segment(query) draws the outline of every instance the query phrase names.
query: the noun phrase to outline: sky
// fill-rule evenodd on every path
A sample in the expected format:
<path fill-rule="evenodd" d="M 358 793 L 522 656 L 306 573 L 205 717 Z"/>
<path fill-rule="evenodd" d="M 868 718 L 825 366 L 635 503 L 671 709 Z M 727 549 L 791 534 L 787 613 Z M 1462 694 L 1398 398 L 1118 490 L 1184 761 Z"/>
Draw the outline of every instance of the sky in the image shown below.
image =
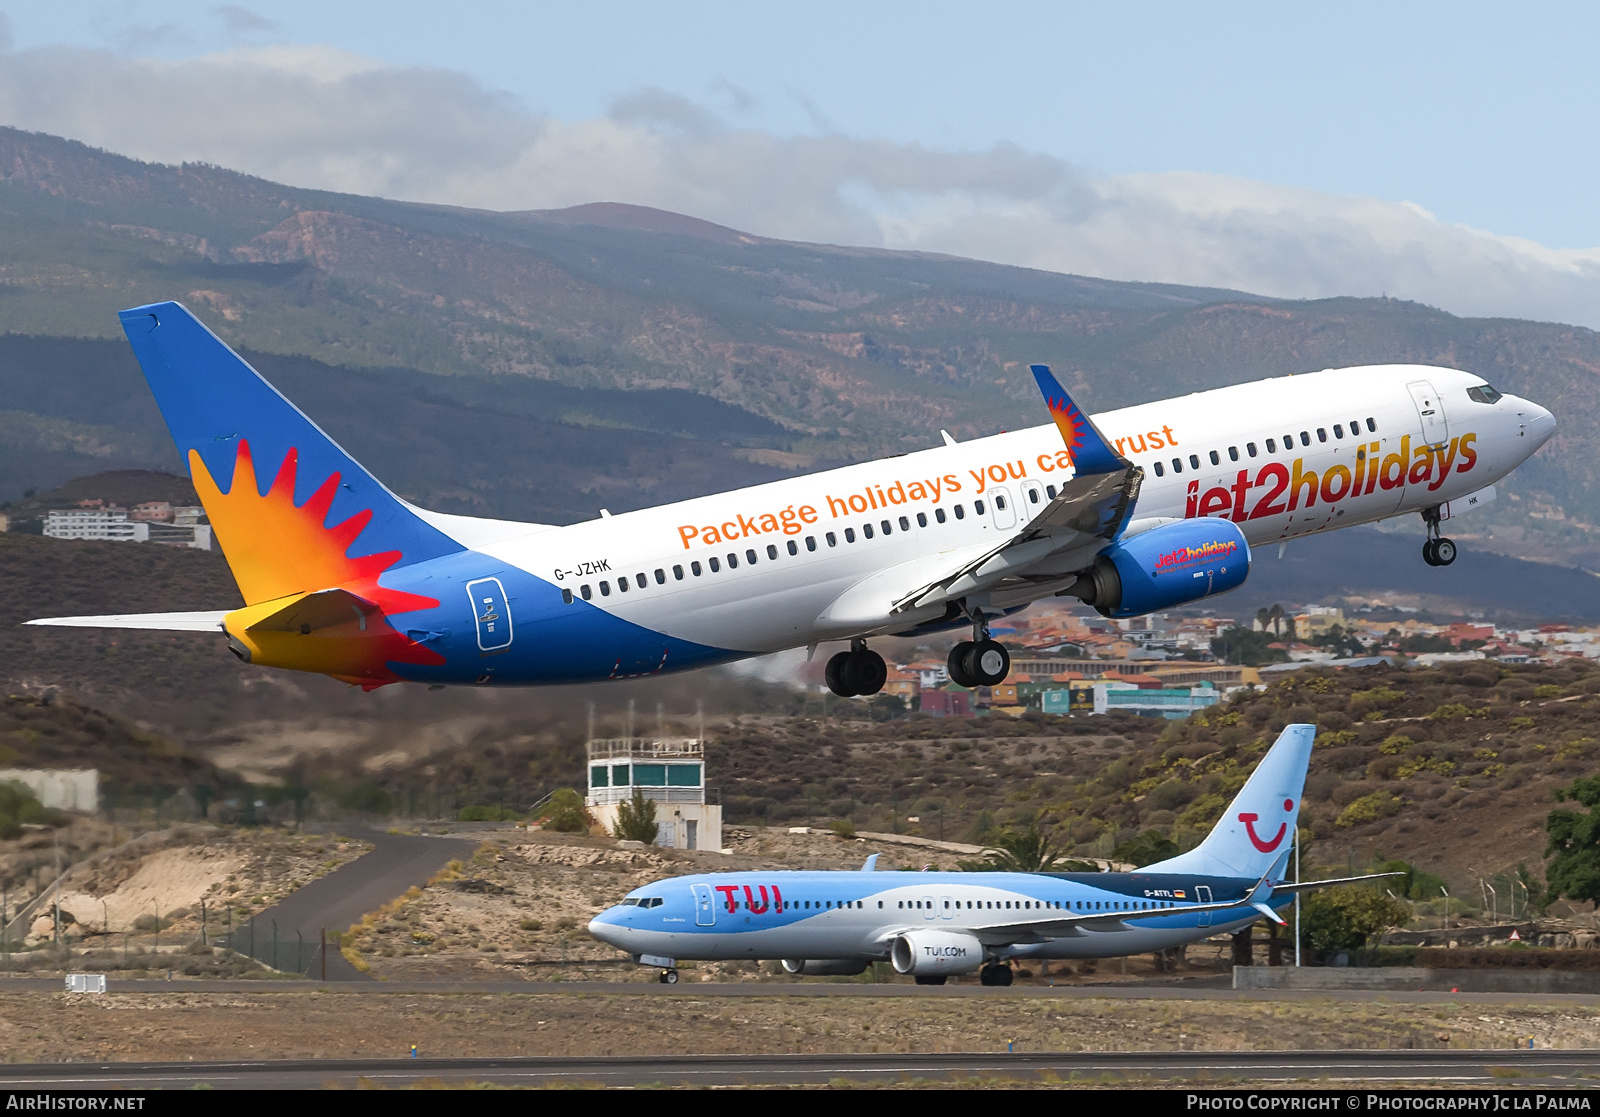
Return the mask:
<path fill-rule="evenodd" d="M 929 250 L 1102 277 L 1228 286 L 1281 297 L 1394 294 L 1464 314 L 1532 317 L 1600 327 L 1600 72 L 1589 57 L 1600 36 L 1600 5 L 1235 4 L 915 3 L 421 3 L 410 0 L 223 4 L 170 0 L 37 4 L 0 0 L 0 121 L 163 162 L 200 159 L 295 184 L 499 209 L 547 208 L 605 199 L 657 205 L 769 236 Z"/>

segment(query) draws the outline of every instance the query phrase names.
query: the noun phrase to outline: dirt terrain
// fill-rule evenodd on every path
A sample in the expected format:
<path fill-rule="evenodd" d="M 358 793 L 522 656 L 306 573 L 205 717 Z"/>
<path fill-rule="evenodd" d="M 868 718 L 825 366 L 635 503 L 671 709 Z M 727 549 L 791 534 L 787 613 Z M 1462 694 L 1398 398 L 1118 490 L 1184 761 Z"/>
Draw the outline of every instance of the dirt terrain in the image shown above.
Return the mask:
<path fill-rule="evenodd" d="M 216 994 L 195 985 L 168 993 L 115 993 L 99 996 L 6 992 L 0 984 L 0 1051 L 5 1062 L 405 1056 L 413 1043 L 427 1056 L 459 1056 L 831 1052 L 921 1052 L 1003 1050 L 1011 1042 L 1020 1050 L 1258 1050 L 1368 1048 L 1510 1048 L 1533 1040 L 1540 1048 L 1600 1047 L 1600 1011 L 1590 1006 L 1492 1006 L 1322 1001 L 1260 1002 L 1021 998 L 729 998 L 696 996 L 692 989 L 674 996 L 312 993 L 280 991 Z"/>

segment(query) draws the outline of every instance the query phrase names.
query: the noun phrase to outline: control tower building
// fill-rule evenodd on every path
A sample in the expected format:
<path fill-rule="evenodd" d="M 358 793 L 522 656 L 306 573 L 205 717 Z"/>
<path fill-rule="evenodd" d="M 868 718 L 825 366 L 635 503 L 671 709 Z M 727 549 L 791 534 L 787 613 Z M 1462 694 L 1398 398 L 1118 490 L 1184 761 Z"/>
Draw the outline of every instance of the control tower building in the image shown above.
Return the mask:
<path fill-rule="evenodd" d="M 691 737 L 667 738 L 626 737 L 588 740 L 588 792 L 585 805 L 609 832 L 615 833 L 619 804 L 630 799 L 636 790 L 655 803 L 659 829 L 655 845 L 666 848 L 719 850 L 722 846 L 722 808 L 714 791 L 708 795 L 705 778 L 703 739 Z"/>

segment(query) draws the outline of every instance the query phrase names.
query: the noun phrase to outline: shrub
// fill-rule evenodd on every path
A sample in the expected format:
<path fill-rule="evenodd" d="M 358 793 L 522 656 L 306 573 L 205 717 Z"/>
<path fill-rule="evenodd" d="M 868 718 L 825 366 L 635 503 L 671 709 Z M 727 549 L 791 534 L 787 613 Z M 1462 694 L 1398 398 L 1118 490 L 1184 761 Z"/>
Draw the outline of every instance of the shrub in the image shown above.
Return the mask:
<path fill-rule="evenodd" d="M 1354 800 L 1341 813 L 1334 824 L 1338 827 L 1348 827 L 1371 822 L 1392 816 L 1400 810 L 1402 803 L 1400 799 L 1389 792 L 1380 790 Z"/>
<path fill-rule="evenodd" d="M 845 840 L 853 840 L 856 836 L 856 831 L 853 821 L 849 819 L 837 819 L 830 824 L 830 830 L 836 836 Z"/>
<path fill-rule="evenodd" d="M 1301 918 L 1301 940 L 1303 945 L 1322 955 L 1360 948 L 1373 936 L 1408 922 L 1412 913 L 1407 905 L 1374 888 L 1348 885 L 1315 892 L 1304 900 Z"/>
<path fill-rule="evenodd" d="M 635 789 L 629 799 L 618 804 L 618 813 L 614 836 L 620 839 L 641 842 L 649 845 L 655 842 L 659 833 L 659 824 L 656 820 L 656 803 L 644 796 L 641 790 Z"/>
<path fill-rule="evenodd" d="M 1392 735 L 1379 744 L 1379 751 L 1386 755 L 1398 755 L 1405 752 L 1414 746 L 1415 742 L 1412 738 L 1402 735 Z"/>
<path fill-rule="evenodd" d="M 552 796 L 548 805 L 549 812 L 543 825 L 545 829 L 561 832 L 575 833 L 587 831 L 589 824 L 589 817 L 581 797 L 575 790 L 563 788 L 556 791 Z"/>
<path fill-rule="evenodd" d="M 458 821 L 468 822 L 475 821 L 508 821 L 516 819 L 520 816 L 514 811 L 494 806 L 478 805 L 472 805 L 460 809 L 458 813 Z"/>
<path fill-rule="evenodd" d="M 1555 684 L 1541 684 L 1534 687 L 1534 697 L 1541 699 L 1556 698 L 1562 696 L 1562 687 Z"/>

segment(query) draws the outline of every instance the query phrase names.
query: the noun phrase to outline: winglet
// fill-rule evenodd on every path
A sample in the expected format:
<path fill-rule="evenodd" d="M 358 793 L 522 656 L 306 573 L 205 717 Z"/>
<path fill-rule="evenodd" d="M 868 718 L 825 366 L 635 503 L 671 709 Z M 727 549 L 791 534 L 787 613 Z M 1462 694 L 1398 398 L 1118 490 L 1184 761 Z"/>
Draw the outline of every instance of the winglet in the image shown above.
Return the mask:
<path fill-rule="evenodd" d="M 873 853 L 866 859 L 861 871 L 864 872 L 871 872 L 876 870 L 876 865 L 880 855 L 877 853 Z"/>
<path fill-rule="evenodd" d="M 1116 452 L 1090 420 L 1067 394 L 1053 375 L 1048 366 L 1035 364 L 1030 367 L 1053 418 L 1062 435 L 1077 475 L 1109 473 L 1128 468 L 1129 463 Z"/>

